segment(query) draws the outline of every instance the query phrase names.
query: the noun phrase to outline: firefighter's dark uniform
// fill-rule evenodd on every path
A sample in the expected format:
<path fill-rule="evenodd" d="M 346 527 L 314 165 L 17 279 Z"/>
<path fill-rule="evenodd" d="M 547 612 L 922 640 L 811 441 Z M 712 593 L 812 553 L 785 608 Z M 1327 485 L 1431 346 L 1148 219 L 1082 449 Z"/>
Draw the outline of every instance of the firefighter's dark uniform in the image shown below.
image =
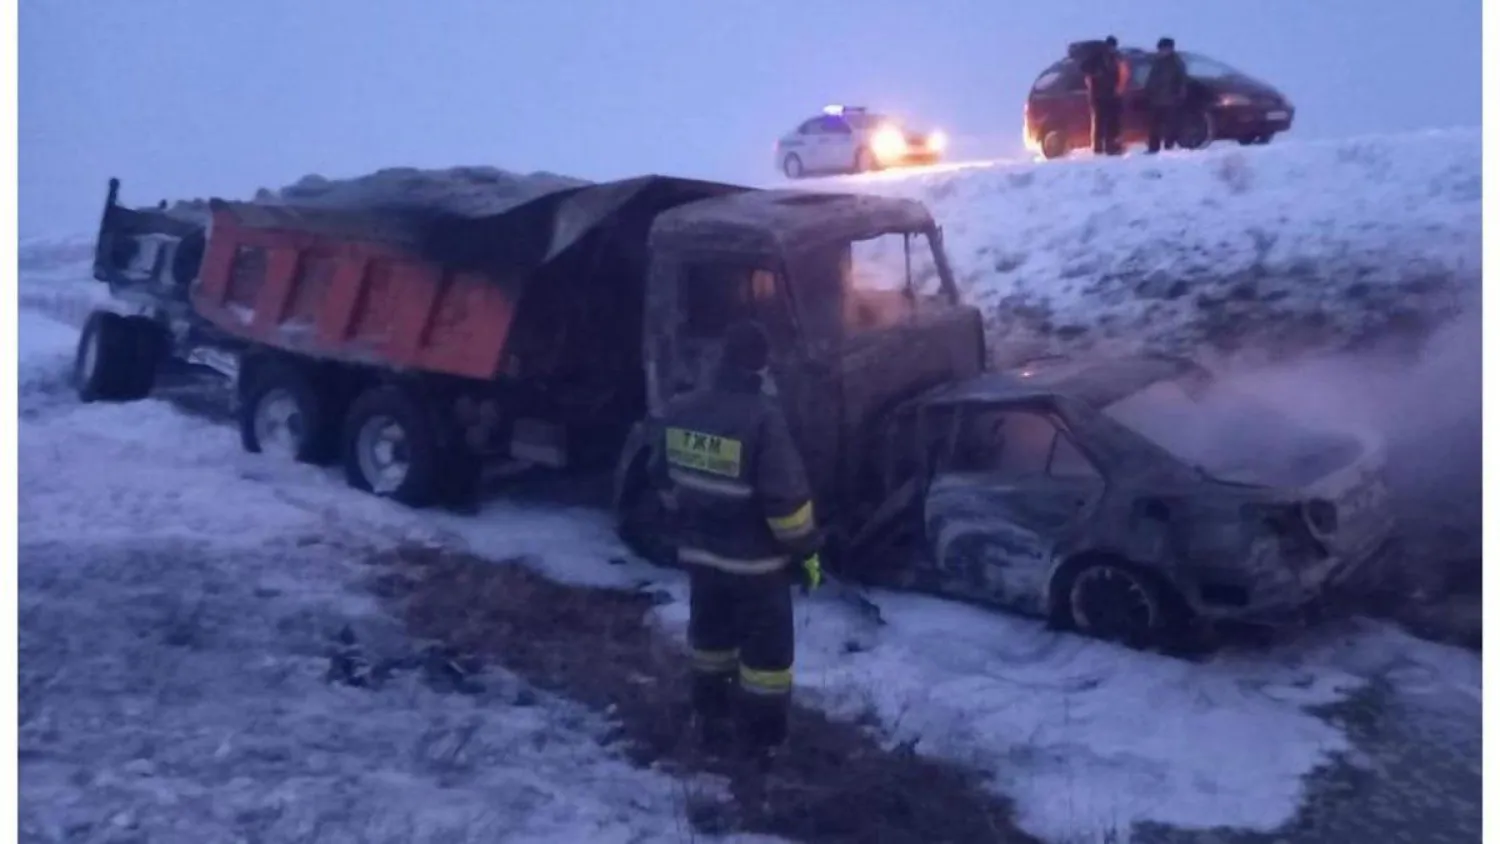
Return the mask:
<path fill-rule="evenodd" d="M 733 721 L 738 719 L 740 736 L 752 753 L 773 749 L 785 740 L 794 648 L 790 567 L 816 552 L 818 535 L 806 472 L 779 408 L 761 392 L 757 365 L 735 366 L 729 349 L 712 386 L 673 400 L 663 414 L 654 469 L 672 501 L 679 560 L 691 575 L 689 642 L 692 653 L 693 703 L 707 742 L 726 741 Z"/>

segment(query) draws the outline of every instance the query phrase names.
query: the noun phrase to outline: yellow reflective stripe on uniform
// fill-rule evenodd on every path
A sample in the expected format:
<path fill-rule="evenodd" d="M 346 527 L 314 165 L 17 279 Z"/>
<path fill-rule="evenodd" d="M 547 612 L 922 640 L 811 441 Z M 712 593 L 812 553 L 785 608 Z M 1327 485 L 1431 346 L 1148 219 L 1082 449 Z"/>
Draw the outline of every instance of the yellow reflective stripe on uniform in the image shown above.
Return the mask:
<path fill-rule="evenodd" d="M 748 559 L 725 557 L 703 549 L 690 547 L 681 547 L 677 556 L 680 561 L 703 565 L 733 574 L 768 574 L 783 568 L 790 559 L 784 555 L 755 559 Z"/>
<path fill-rule="evenodd" d="M 737 649 L 719 650 L 705 650 L 693 648 L 691 653 L 693 670 L 703 673 L 731 673 L 738 667 L 739 653 Z"/>
<path fill-rule="evenodd" d="M 671 481 L 683 487 L 707 494 L 730 498 L 740 499 L 749 498 L 753 493 L 753 489 L 749 486 L 741 483 L 696 475 L 688 471 L 677 469 L 669 469 L 668 474 Z"/>
<path fill-rule="evenodd" d="M 750 693 L 764 695 L 779 695 L 789 693 L 792 687 L 792 673 L 790 669 L 782 670 L 763 670 L 753 669 L 741 666 L 740 671 L 740 684 L 743 690 Z"/>
<path fill-rule="evenodd" d="M 809 500 L 791 514 L 783 517 L 768 517 L 767 521 L 772 531 L 778 539 L 785 540 L 797 539 L 810 533 L 814 529 L 813 503 Z"/>
<path fill-rule="evenodd" d="M 666 453 L 669 464 L 733 478 L 741 476 L 742 443 L 736 439 L 678 427 L 668 427 L 665 432 Z"/>

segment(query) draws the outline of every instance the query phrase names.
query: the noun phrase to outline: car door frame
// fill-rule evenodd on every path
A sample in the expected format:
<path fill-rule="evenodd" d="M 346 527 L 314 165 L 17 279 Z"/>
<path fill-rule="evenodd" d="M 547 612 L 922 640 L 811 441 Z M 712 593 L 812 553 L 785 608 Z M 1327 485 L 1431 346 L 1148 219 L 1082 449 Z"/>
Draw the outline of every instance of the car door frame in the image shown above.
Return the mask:
<path fill-rule="evenodd" d="M 1111 491 L 1107 463 L 1089 450 L 1060 413 L 1046 403 L 982 400 L 960 403 L 947 423 L 951 428 L 942 442 L 942 453 L 923 467 L 927 474 L 920 501 L 923 548 L 935 579 L 946 584 L 942 592 L 968 592 L 967 597 L 1032 614 L 1044 614 L 1048 584 L 1058 560 L 1076 547 L 1081 529 L 1101 511 Z M 942 465 L 952 462 L 965 415 L 988 411 L 1036 414 L 1054 429 L 1043 474 L 1010 477 L 993 470 L 949 470 Z M 1059 443 L 1067 441 L 1093 472 L 1089 477 L 1069 478 L 1051 474 Z M 1040 512 L 1034 506 L 1044 494 L 1057 503 L 1041 511 L 1061 514 L 1061 527 L 1050 532 L 1045 524 L 1028 524 L 1020 520 Z M 1049 487 L 1038 490 L 1039 479 Z M 996 515 L 1009 509 L 1011 517 Z M 931 440 L 922 432 L 922 443 Z M 948 509 L 947 516 L 935 508 Z"/>

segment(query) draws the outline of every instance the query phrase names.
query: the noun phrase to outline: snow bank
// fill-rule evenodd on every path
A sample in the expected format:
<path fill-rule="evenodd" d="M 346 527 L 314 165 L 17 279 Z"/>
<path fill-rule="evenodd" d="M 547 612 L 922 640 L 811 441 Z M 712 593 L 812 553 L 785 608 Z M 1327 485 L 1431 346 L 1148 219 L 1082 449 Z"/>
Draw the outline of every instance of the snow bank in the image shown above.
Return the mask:
<path fill-rule="evenodd" d="M 1183 351 L 1296 350 L 1342 346 L 1392 328 L 1423 328 L 1477 302 L 1481 244 L 1481 133 L 1475 129 L 1314 143 L 1280 143 L 1261 148 L 1218 147 L 1205 151 L 1097 160 L 1081 158 L 1045 163 L 1010 163 L 830 179 L 812 183 L 814 189 L 863 191 L 922 199 L 944 226 L 947 246 L 966 295 L 986 310 L 992 348 L 1070 348 L 1131 345 Z"/>
<path fill-rule="evenodd" d="M 83 406 L 53 401 L 46 384 L 62 385 L 76 333 L 25 310 L 21 314 L 22 387 L 19 444 L 19 716 L 21 836 L 28 840 L 147 840 L 165 842 L 252 840 L 395 842 L 684 840 L 683 783 L 637 768 L 599 746 L 607 724 L 576 705 L 537 692 L 504 672 L 486 671 L 480 690 L 463 695 L 443 688 L 421 670 L 402 671 L 376 690 L 327 681 L 336 634 L 345 628 L 394 657 L 417 651 L 357 583 L 357 549 L 388 535 L 303 505 L 282 486 L 235 478 L 238 445 L 231 429 L 181 414 L 162 402 Z"/>

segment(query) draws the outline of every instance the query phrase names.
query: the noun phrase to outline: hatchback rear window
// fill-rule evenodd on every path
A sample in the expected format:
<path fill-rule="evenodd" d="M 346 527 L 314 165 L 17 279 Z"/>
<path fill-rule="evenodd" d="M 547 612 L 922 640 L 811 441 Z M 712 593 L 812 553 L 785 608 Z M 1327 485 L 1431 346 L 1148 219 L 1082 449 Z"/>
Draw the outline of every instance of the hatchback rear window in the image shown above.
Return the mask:
<path fill-rule="evenodd" d="M 1055 64 L 1042 73 L 1033 84 L 1032 93 L 1037 94 L 1053 94 L 1062 93 L 1082 87 L 1082 81 L 1074 63 L 1068 60 L 1064 60 Z"/>

